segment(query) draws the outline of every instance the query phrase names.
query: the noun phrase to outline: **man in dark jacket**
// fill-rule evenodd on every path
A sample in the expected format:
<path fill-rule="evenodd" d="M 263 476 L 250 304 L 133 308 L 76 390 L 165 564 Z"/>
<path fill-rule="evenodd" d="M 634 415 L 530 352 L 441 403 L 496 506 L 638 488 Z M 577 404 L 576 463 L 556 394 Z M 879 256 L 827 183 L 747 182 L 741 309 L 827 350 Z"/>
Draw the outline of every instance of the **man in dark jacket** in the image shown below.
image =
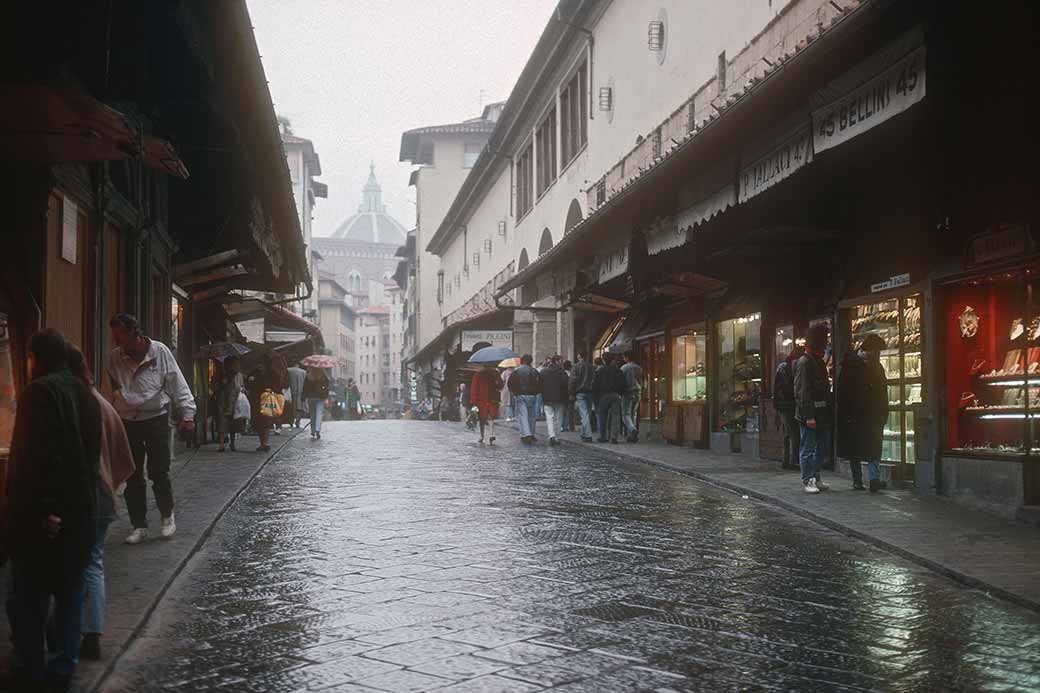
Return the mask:
<path fill-rule="evenodd" d="M 542 388 L 549 441 L 549 446 L 558 445 L 557 433 L 558 427 L 562 424 L 564 411 L 569 404 L 569 384 L 567 375 L 561 365 L 561 360 L 560 356 L 554 356 L 541 372 Z"/>
<path fill-rule="evenodd" d="M 599 423 L 599 442 L 618 443 L 621 426 L 621 397 L 625 390 L 625 379 L 616 363 L 616 358 L 614 354 L 606 353 L 603 358 L 604 364 L 596 370 L 594 377 L 593 391 L 597 402 L 597 419 Z"/>
<path fill-rule="evenodd" d="M 577 361 L 572 371 L 570 387 L 577 403 L 580 420 L 581 441 L 590 443 L 593 439 L 592 434 L 591 418 L 596 402 L 593 395 L 594 369 L 592 364 L 588 362 L 583 354 L 577 354 Z"/>
<path fill-rule="evenodd" d="M 520 425 L 521 439 L 524 444 L 531 444 L 535 442 L 536 410 L 537 395 L 542 393 L 541 377 L 538 371 L 532 366 L 533 358 L 530 354 L 524 354 L 521 358 L 521 365 L 509 376 L 508 387 L 513 398 L 514 408 Z"/>
<path fill-rule="evenodd" d="M 883 432 L 888 415 L 887 377 L 880 363 L 880 351 L 886 347 L 885 343 L 878 335 L 870 335 L 863 340 L 858 353 L 848 353 L 842 363 L 836 385 L 838 451 L 840 456 L 850 460 L 855 490 L 863 490 L 861 462 L 867 461 L 870 492 L 877 492 L 880 488 L 880 461 L 882 453 Z"/>
<path fill-rule="evenodd" d="M 795 344 L 790 355 L 779 364 L 775 372 L 772 391 L 774 408 L 776 412 L 778 420 L 782 425 L 784 434 L 783 469 L 794 469 L 798 468 L 800 436 L 798 423 L 795 418 L 794 373 L 794 367 L 797 361 L 804 353 L 804 347 Z"/>
<path fill-rule="evenodd" d="M 795 405 L 795 416 L 800 426 L 800 463 L 803 486 L 806 493 L 817 493 L 830 487 L 820 480 L 820 470 L 824 461 L 829 457 L 833 431 L 833 401 L 827 368 L 823 358 L 827 347 L 829 332 L 826 325 L 818 324 L 810 328 L 807 339 L 807 351 L 796 361 L 794 377 Z"/>

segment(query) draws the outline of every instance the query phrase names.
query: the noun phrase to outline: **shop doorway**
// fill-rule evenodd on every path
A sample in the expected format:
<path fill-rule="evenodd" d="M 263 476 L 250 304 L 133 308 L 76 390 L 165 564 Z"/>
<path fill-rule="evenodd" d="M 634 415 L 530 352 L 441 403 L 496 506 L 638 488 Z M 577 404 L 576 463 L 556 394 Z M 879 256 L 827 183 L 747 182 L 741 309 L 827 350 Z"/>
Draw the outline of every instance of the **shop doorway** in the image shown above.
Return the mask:
<path fill-rule="evenodd" d="M 664 334 L 640 341 L 638 351 L 638 361 L 643 370 L 643 378 L 640 408 L 640 419 L 657 423 L 663 415 L 663 407 L 667 400 L 668 382 L 668 374 L 666 352 L 666 344 Z"/>

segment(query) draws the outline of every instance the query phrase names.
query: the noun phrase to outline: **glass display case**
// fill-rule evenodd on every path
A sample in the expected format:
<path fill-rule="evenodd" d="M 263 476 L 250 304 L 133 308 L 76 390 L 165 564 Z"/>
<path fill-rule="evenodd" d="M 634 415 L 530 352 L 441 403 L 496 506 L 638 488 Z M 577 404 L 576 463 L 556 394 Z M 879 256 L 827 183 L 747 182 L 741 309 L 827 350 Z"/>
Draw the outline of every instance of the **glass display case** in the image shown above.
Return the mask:
<path fill-rule="evenodd" d="M 1040 288 L 1035 269 L 1024 269 L 965 281 L 945 288 L 942 317 L 946 333 L 945 367 L 946 371 L 946 448 L 956 452 L 1019 456 L 1038 452 L 1036 423 L 1040 410 Z"/>
<path fill-rule="evenodd" d="M 672 335 L 672 402 L 695 401 L 705 401 L 707 396 L 706 345 L 706 337 L 703 327 L 698 328 L 686 328 Z"/>
<path fill-rule="evenodd" d="M 923 330 L 921 317 L 922 297 L 919 293 L 885 300 L 856 305 L 851 308 L 851 342 L 854 349 L 870 334 L 879 336 L 885 343 L 880 360 L 888 381 L 889 418 L 885 425 L 881 461 L 911 464 L 915 463 L 915 445 L 912 406 L 922 402 L 923 371 L 922 360 Z"/>
<path fill-rule="evenodd" d="M 668 393 L 668 372 L 666 359 L 665 336 L 661 335 L 639 341 L 639 362 L 643 370 L 643 380 L 641 393 L 640 412 L 641 419 L 653 421 L 659 421 L 662 416 Z"/>
<path fill-rule="evenodd" d="M 761 314 L 755 314 L 719 322 L 717 326 L 718 344 L 718 401 L 717 418 L 721 431 L 743 430 L 749 432 L 759 432 L 759 402 L 761 394 L 763 377 L 763 366 L 761 348 Z"/>

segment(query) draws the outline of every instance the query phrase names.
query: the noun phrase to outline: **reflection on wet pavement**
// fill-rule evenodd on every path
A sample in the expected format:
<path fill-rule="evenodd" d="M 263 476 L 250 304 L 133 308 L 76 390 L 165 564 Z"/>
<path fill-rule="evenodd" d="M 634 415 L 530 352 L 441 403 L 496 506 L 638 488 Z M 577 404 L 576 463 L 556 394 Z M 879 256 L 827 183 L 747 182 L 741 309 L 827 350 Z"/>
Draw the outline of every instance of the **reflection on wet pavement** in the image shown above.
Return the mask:
<path fill-rule="evenodd" d="M 652 468 L 595 457 L 582 448 L 518 447 L 510 434 L 499 448 L 480 447 L 458 425 L 389 421 L 329 424 L 317 443 L 300 436 L 276 459 L 240 498 L 181 577 L 113 678 L 139 690 L 328 691 L 609 691 L 848 690 L 1040 690 L 1040 616 L 996 601 L 798 518 Z"/>

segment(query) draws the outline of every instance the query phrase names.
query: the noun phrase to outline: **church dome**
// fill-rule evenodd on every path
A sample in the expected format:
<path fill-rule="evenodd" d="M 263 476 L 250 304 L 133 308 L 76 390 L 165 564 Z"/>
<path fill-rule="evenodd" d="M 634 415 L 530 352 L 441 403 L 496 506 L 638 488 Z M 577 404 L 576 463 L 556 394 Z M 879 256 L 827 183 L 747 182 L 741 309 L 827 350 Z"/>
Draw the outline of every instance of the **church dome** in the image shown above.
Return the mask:
<path fill-rule="evenodd" d="M 362 202 L 357 212 L 346 220 L 332 233 L 332 238 L 363 242 L 399 245 L 405 245 L 407 231 L 399 222 L 387 213 L 381 199 L 381 188 L 374 174 L 374 165 L 371 165 L 368 179 L 363 189 Z"/>

